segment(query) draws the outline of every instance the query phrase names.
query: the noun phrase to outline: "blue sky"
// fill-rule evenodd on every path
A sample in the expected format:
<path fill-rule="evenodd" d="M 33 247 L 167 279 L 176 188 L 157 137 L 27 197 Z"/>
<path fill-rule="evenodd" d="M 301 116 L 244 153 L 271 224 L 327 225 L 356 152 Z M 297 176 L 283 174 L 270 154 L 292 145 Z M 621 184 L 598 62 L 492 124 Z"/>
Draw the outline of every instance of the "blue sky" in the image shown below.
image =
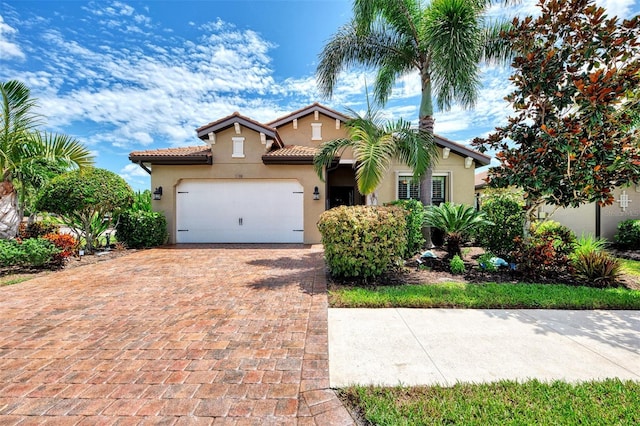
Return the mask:
<path fill-rule="evenodd" d="M 347 109 L 363 110 L 365 102 L 365 81 L 372 82 L 374 77 L 364 69 L 344 72 L 332 99 L 324 99 L 316 92 L 315 73 L 318 55 L 324 44 L 351 16 L 351 0 L 117 1 L 0 1 L 0 80 L 20 79 L 30 87 L 47 119 L 45 129 L 72 135 L 87 145 L 95 153 L 97 165 L 119 173 L 136 189 L 148 189 L 150 184 L 147 173 L 127 160 L 133 150 L 199 145 L 194 128 L 237 111 L 259 121 L 269 121 L 316 101 L 340 111 Z M 504 124 L 511 109 L 503 99 L 510 91 L 508 80 L 510 69 L 495 67 L 485 67 L 479 102 L 473 110 L 467 111 L 455 107 L 450 111 L 436 113 L 436 133 L 462 143 L 487 134 L 496 126 Z M 416 121 L 420 90 L 418 74 L 410 74 L 400 80 L 385 110 L 387 117 Z M 597 0 L 612 15 L 629 17 L 640 13 L 639 0 Z M 535 14 L 535 0 L 524 0 L 516 7 L 493 6 L 492 17 Z"/>

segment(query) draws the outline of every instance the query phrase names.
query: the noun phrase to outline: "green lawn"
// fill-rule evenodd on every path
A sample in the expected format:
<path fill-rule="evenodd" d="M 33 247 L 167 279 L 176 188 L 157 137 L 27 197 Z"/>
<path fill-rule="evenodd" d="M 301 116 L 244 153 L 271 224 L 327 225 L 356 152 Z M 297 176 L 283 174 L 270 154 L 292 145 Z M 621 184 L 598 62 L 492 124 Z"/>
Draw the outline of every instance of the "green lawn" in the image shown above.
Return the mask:
<path fill-rule="evenodd" d="M 480 425 L 528 425 L 532 424 L 551 425 L 569 424 L 602 425 L 625 425 L 640 424 L 640 382 L 611 380 L 571 384 L 558 381 L 546 383 L 535 380 L 519 383 L 512 381 L 504 381 L 488 384 L 458 384 L 449 388 L 437 386 L 404 388 L 400 387 L 390 388 L 353 386 L 339 391 L 343 400 L 374 425 L 420 425 L 443 424 Z"/>
<path fill-rule="evenodd" d="M 499 284 L 495 283 L 477 284 L 455 283 L 437 283 L 439 284 L 419 285 L 386 286 L 371 288 L 337 286 L 330 293 L 330 302 L 332 307 L 369 308 L 402 307 L 425 308 L 454 308 L 499 309 L 529 308 L 556 309 L 640 309 L 640 291 L 623 288 L 602 289 L 562 285 L 538 284 Z"/>

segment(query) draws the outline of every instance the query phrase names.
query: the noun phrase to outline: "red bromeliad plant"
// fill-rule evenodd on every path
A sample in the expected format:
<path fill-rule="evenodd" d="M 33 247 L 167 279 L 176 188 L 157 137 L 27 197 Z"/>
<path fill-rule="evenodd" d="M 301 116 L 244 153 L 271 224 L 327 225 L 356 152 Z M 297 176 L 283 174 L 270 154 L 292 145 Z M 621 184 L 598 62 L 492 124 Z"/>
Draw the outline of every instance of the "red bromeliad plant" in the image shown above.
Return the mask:
<path fill-rule="evenodd" d="M 512 64 L 515 71 L 511 78 L 516 90 L 507 97 L 516 112 L 505 127 L 500 127 L 486 139 L 476 139 L 473 143 L 482 150 L 495 149 L 501 165 L 490 172 L 490 186 L 499 187 L 513 186 L 523 188 L 531 213 L 544 203 L 565 207 L 595 202 L 605 205 L 613 203 L 612 189 L 637 181 L 640 177 L 640 132 L 634 117 L 638 117 L 638 92 L 640 85 L 640 21 L 638 16 L 620 23 L 616 18 L 608 18 L 603 8 L 595 7 L 593 0 L 540 0 L 541 16 L 513 20 L 513 29 L 503 35 L 511 42 L 516 55 Z"/>

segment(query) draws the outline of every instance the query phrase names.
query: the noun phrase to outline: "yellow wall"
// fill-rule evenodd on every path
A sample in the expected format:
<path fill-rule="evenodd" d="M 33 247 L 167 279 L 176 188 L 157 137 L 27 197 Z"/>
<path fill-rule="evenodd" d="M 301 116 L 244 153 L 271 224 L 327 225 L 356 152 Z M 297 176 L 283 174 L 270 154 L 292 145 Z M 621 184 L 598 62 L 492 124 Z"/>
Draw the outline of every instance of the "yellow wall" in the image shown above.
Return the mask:
<path fill-rule="evenodd" d="M 216 134 L 216 142 L 212 147 L 213 165 L 153 165 L 151 177 L 152 188 L 163 186 L 162 200 L 154 201 L 154 210 L 161 211 L 166 215 L 171 243 L 176 241 L 175 214 L 176 210 L 175 191 L 181 179 L 295 179 L 304 187 L 304 242 L 308 244 L 319 243 L 321 238 L 317 225 L 318 218 L 325 208 L 326 202 L 325 184 L 319 180 L 311 165 L 266 165 L 261 161 L 267 147 L 261 143 L 259 133 L 241 126 L 241 133 L 237 135 L 233 126 Z M 464 168 L 464 158 L 452 152 L 448 159 L 440 159 L 434 168 L 434 175 L 447 174 L 449 201 L 474 205 L 474 166 L 468 169 Z M 311 140 L 311 123 L 316 121 L 313 114 L 298 119 L 298 129 L 294 131 L 292 123 L 288 123 L 277 129 L 286 145 L 319 146 L 322 142 L 346 136 L 344 123 L 337 130 L 335 119 L 319 114 L 319 122 L 323 123 L 321 141 Z M 378 190 L 378 204 L 397 200 L 397 173 L 411 171 L 407 166 L 395 163 Z M 244 158 L 233 158 L 233 137 L 244 137 Z M 320 190 L 320 200 L 313 200 L 313 192 L 316 185 Z M 353 158 L 350 151 L 343 154 L 343 159 Z"/>

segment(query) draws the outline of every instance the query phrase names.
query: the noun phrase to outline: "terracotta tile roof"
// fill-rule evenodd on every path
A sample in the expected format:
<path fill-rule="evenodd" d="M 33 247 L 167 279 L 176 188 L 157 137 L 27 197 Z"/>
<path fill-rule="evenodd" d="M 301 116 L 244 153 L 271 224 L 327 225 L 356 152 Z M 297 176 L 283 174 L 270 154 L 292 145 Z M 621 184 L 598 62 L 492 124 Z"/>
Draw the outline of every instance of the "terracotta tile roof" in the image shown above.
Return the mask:
<path fill-rule="evenodd" d="M 268 164 L 313 164 L 313 158 L 318 151 L 318 148 L 305 146 L 288 145 L 283 148 L 272 151 L 262 156 L 263 163 Z"/>
<path fill-rule="evenodd" d="M 479 189 L 483 188 L 487 186 L 488 170 L 487 170 L 480 172 L 475 175 L 475 189 Z"/>
<path fill-rule="evenodd" d="M 283 148 L 275 150 L 265 154 L 265 156 L 278 157 L 297 156 L 295 157 L 304 156 L 314 156 L 318 152 L 318 148 L 313 147 L 292 145 L 288 145 Z"/>
<path fill-rule="evenodd" d="M 192 146 L 190 147 L 183 147 L 159 149 L 140 151 L 135 151 L 130 153 L 129 158 L 132 162 L 140 163 L 142 162 L 156 164 L 212 164 L 212 156 L 211 149 L 206 146 Z"/>

